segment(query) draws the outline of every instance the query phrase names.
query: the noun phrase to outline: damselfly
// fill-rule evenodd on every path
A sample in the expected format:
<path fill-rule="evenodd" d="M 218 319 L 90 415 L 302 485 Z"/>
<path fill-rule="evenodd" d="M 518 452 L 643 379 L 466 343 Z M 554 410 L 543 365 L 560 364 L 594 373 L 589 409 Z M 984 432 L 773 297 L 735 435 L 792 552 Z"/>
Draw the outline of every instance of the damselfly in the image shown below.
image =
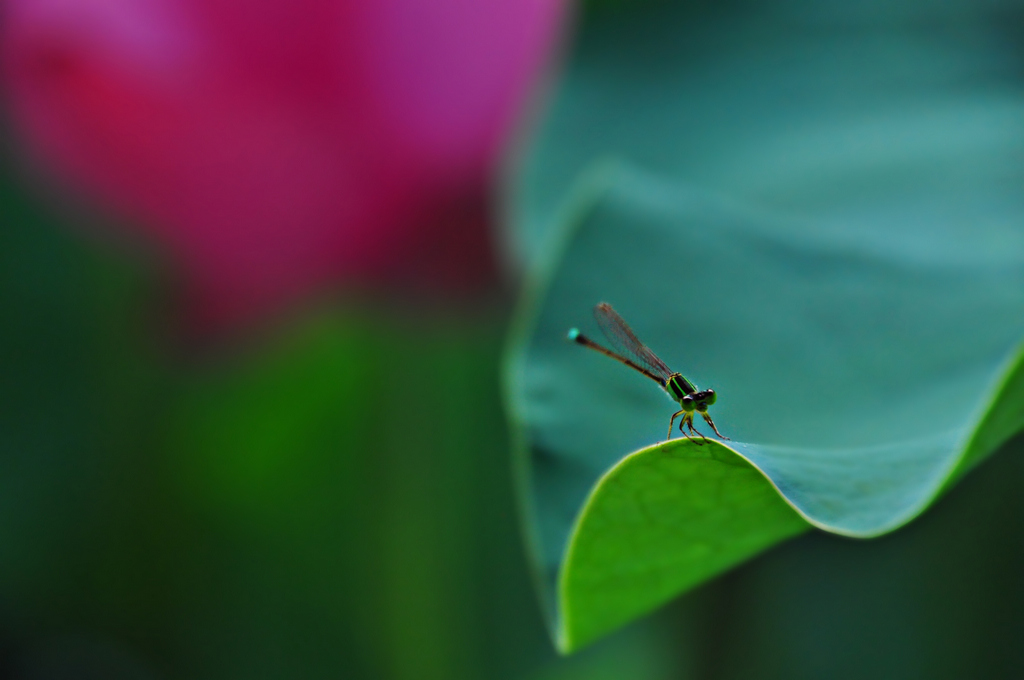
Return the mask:
<path fill-rule="evenodd" d="M 685 430 L 684 425 L 691 433 L 706 439 L 693 425 L 694 412 L 700 414 L 707 423 L 721 439 L 729 439 L 718 431 L 706 409 L 716 402 L 716 394 L 713 389 L 700 390 L 680 373 L 671 371 L 664 362 L 642 343 L 618 313 L 607 303 L 599 303 L 594 310 L 594 315 L 601 330 L 611 344 L 619 354 L 587 338 L 575 327 L 568 332 L 568 339 L 595 350 L 628 366 L 659 383 L 668 395 L 680 405 L 681 409 L 671 416 L 667 439 L 671 439 L 671 432 L 676 417 L 683 415 L 678 429 L 686 437 L 696 442 Z"/>

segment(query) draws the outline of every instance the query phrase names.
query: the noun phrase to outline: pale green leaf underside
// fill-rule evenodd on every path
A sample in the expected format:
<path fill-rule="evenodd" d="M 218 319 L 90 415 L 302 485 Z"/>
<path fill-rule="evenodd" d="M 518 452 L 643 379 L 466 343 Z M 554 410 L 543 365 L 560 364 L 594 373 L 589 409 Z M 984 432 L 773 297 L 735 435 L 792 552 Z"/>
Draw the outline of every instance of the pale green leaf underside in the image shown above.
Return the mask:
<path fill-rule="evenodd" d="M 682 591 L 705 580 L 781 540 L 806 530 L 809 526 L 783 499 L 760 472 L 730 449 L 714 442 L 702 447 L 682 439 L 634 453 L 618 464 L 601 480 L 582 512 L 566 557 L 560 594 L 561 616 L 559 647 L 568 651 L 606 631 L 607 627 L 640 615 Z"/>
<path fill-rule="evenodd" d="M 531 542 L 562 650 L 571 651 L 739 562 L 813 525 L 838 534 L 866 537 L 891 531 L 919 514 L 951 481 L 1024 425 L 1024 381 L 1016 370 L 1024 327 L 1024 256 L 991 227 L 982 239 L 970 224 L 895 233 L 890 229 L 824 230 L 728 203 L 704 192 L 606 164 L 582 179 L 538 264 L 523 309 L 508 368 L 510 407 L 522 443 L 520 469 Z M 609 300 L 671 367 L 720 395 L 712 414 L 731 445 L 654 444 L 663 438 L 673 405 L 655 384 L 628 369 L 563 339 L 570 325 L 595 334 L 591 306 Z"/>

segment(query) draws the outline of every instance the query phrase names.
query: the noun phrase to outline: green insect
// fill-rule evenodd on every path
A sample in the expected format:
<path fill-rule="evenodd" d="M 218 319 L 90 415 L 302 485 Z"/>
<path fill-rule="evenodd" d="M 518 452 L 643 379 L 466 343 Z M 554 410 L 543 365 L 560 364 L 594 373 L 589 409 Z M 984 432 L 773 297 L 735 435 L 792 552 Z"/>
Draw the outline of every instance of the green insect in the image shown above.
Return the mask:
<path fill-rule="evenodd" d="M 678 429 L 686 437 L 699 444 L 684 428 L 706 440 L 705 436 L 693 427 L 694 413 L 699 413 L 719 438 L 727 440 L 717 429 L 706 409 L 716 402 L 716 394 L 713 389 L 700 390 L 680 373 L 671 371 L 653 352 L 640 341 L 619 314 L 607 303 L 602 302 L 595 307 L 594 314 L 600 328 L 608 340 L 620 353 L 608 349 L 584 336 L 578 329 L 572 328 L 568 333 L 569 340 L 593 349 L 630 367 L 659 383 L 668 395 L 683 408 L 671 416 L 667 439 L 671 439 L 671 432 L 676 417 L 683 415 Z"/>

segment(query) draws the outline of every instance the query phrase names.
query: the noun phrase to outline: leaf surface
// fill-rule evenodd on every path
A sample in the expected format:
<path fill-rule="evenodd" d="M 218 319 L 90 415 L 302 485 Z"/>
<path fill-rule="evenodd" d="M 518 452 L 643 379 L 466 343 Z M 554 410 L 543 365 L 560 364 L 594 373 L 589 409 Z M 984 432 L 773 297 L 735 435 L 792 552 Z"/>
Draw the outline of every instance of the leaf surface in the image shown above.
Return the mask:
<path fill-rule="evenodd" d="M 617 164 L 600 164 L 585 178 L 537 267 L 525 299 L 508 367 L 510 405 L 521 439 L 520 471 L 533 548 L 562 650 L 571 651 L 760 551 L 812 526 L 846 536 L 871 537 L 893 530 L 919 514 L 955 479 L 1024 425 L 1024 385 L 1019 346 L 1024 334 L 1024 252 L 991 247 L 966 225 L 933 230 L 925 249 L 914 239 L 893 240 L 880 231 L 822 232 L 812 222 L 785 218 Z M 669 366 L 720 395 L 711 412 L 729 442 L 659 444 L 674 405 L 648 378 L 564 339 L 570 325 L 597 336 L 589 310 L 598 301 L 609 301 Z"/>
<path fill-rule="evenodd" d="M 1024 333 L 1024 163 L 1024 93 L 1006 9 L 969 2 L 844 4 L 797 1 L 770 5 L 742 1 L 727 8 L 679 2 L 590 8 L 580 26 L 568 65 L 515 178 L 509 203 L 514 245 L 530 271 L 507 363 L 508 404 L 521 455 L 517 461 L 528 542 L 560 647 L 570 651 L 794 533 L 811 527 L 862 538 L 889 532 L 912 519 L 1024 424 L 1024 390 L 1018 348 Z M 599 337 L 590 310 L 598 301 L 609 301 L 669 366 L 720 395 L 712 415 L 729 442 L 700 449 L 684 443 L 659 446 L 674 405 L 646 378 L 563 339 L 569 326 Z"/>

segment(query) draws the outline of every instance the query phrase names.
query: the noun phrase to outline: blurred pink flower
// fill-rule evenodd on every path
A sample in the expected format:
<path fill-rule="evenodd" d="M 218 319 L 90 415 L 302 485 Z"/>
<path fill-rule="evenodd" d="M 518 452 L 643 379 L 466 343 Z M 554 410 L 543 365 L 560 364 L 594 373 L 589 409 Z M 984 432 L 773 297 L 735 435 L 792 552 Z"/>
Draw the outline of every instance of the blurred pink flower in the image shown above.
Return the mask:
<path fill-rule="evenodd" d="M 14 116 L 34 152 L 60 175 L 151 232 L 170 254 L 188 285 L 194 313 L 207 323 L 230 323 L 271 311 L 333 283 L 471 286 L 493 274 L 483 205 L 498 155 L 553 44 L 563 11 L 563 0 L 368 0 L 145 0 L 7 0 L 2 24 L 6 81 Z"/>

